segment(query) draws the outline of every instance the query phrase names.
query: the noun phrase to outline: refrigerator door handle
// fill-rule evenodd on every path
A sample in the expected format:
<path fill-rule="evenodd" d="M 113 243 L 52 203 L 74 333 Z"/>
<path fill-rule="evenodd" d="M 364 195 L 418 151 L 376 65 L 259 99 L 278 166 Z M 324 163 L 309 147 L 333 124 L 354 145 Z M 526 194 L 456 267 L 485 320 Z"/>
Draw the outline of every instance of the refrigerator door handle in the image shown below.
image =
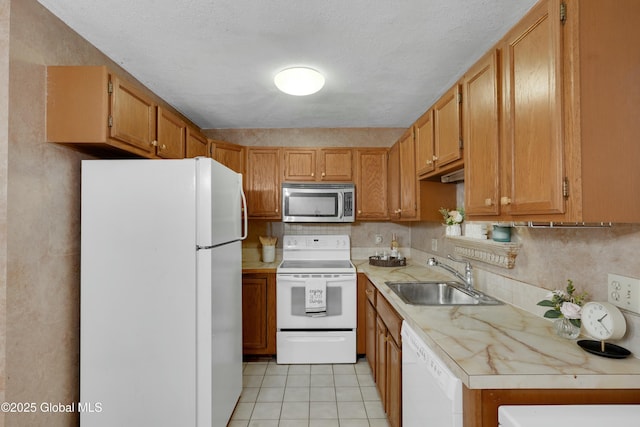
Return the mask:
<path fill-rule="evenodd" d="M 248 236 L 248 214 L 246 197 L 241 185 L 240 191 L 243 205 L 242 210 L 244 222 L 244 229 L 243 234 L 240 239 L 241 240 L 245 240 Z"/>

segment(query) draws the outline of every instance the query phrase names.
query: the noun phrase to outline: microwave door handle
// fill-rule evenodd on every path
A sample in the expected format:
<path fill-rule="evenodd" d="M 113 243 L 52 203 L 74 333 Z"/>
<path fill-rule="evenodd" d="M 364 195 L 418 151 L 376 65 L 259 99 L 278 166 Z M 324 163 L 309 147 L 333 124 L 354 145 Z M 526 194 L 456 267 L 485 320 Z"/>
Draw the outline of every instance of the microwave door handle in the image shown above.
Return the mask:
<path fill-rule="evenodd" d="M 338 218 L 341 219 L 342 219 L 344 210 L 344 193 L 342 192 L 338 192 Z"/>

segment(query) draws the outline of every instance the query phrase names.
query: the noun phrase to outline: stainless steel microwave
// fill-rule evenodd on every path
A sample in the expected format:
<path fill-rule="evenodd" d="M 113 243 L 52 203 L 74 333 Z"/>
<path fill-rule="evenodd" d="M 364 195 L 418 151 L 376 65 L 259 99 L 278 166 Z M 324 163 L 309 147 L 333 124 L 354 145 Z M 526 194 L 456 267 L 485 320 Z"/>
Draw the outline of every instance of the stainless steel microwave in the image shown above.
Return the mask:
<path fill-rule="evenodd" d="M 282 183 L 282 218 L 283 222 L 324 223 L 329 222 L 355 222 L 355 188 L 353 183 Z"/>

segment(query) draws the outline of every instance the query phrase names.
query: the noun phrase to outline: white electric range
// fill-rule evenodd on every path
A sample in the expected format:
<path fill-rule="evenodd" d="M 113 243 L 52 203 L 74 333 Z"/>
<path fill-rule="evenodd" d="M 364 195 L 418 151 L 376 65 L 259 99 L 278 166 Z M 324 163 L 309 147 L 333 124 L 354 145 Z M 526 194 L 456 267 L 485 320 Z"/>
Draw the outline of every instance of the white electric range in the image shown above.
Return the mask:
<path fill-rule="evenodd" d="M 350 239 L 348 235 L 288 235 L 283 237 L 283 260 L 277 269 L 277 364 L 356 363 L 357 286 L 357 278 L 355 266 L 350 262 Z"/>

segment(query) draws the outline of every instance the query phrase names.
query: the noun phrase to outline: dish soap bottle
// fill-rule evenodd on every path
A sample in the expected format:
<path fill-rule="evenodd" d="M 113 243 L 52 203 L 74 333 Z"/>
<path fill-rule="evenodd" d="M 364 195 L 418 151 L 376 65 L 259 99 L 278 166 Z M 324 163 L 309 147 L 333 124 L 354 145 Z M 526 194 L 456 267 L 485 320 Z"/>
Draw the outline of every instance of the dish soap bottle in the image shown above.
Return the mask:
<path fill-rule="evenodd" d="M 399 247 L 396 234 L 394 234 L 396 233 L 392 234 L 391 249 L 391 257 L 397 258 L 398 254 L 398 247 Z"/>

